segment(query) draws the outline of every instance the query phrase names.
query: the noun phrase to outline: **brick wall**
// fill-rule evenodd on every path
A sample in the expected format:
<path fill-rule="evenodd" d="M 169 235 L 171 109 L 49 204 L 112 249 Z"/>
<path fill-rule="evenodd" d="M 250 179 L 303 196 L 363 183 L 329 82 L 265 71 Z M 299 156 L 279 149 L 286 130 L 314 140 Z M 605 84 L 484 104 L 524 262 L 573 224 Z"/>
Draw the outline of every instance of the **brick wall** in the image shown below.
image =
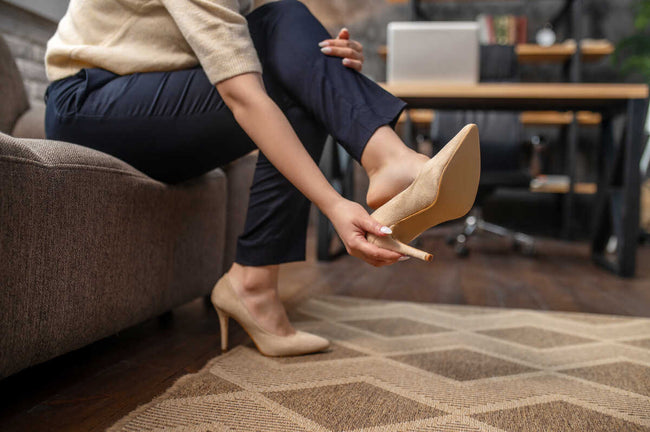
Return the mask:
<path fill-rule="evenodd" d="M 47 41 L 56 30 L 56 23 L 0 0 L 0 32 L 6 41 L 22 74 L 29 99 L 32 104 L 43 104 L 43 97 L 48 82 L 45 73 L 44 60 L 45 48 Z"/>

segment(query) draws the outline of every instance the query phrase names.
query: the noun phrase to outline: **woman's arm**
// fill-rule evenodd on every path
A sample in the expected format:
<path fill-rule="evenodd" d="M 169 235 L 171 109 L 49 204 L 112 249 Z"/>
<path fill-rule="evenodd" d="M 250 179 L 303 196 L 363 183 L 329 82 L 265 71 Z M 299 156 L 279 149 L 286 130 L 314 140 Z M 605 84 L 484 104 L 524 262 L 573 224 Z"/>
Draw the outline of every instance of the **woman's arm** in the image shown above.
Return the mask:
<path fill-rule="evenodd" d="M 345 245 L 349 253 L 377 266 L 391 264 L 399 258 L 401 254 L 377 247 L 365 240 L 365 231 L 382 236 L 381 225 L 370 217 L 363 207 L 358 204 L 344 199 L 333 189 L 303 146 L 283 113 L 266 93 L 260 73 L 245 73 L 220 82 L 216 86 L 225 103 L 229 107 L 238 123 L 277 169 L 330 219 Z"/>

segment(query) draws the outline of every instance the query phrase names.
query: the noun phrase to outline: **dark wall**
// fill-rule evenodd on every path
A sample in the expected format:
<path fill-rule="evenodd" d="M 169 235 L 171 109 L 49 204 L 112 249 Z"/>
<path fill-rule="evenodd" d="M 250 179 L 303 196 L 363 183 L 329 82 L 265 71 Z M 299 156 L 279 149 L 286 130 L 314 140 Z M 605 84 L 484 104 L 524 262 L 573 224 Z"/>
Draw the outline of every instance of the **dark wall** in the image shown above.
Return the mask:
<path fill-rule="evenodd" d="M 46 42 L 56 30 L 57 23 L 25 10 L 7 2 L 0 0 L 0 35 L 4 38 L 12 53 L 23 78 L 25 86 L 31 105 L 43 104 L 43 98 L 48 81 L 45 72 L 44 59 Z"/>
<path fill-rule="evenodd" d="M 384 0 L 334 0 L 326 2 L 319 0 L 302 0 L 324 24 L 333 35 L 340 27 L 347 26 L 351 31 L 353 36 L 364 44 L 366 51 L 365 73 L 380 81 L 385 79 L 385 64 L 377 54 L 377 48 L 386 43 L 386 26 L 391 21 L 406 21 L 410 18 L 408 5 L 393 5 Z M 528 33 L 529 41 L 534 41 L 534 34 L 541 28 L 562 8 L 563 0 L 505 0 L 500 1 L 475 1 L 423 3 L 423 9 L 430 20 L 474 20 L 479 13 L 498 14 L 521 14 L 529 17 Z M 598 39 L 605 38 L 615 43 L 632 32 L 634 15 L 633 8 L 636 0 L 584 0 L 583 26 L 585 37 Z M 602 82 L 632 80 L 639 80 L 634 77 L 621 77 L 607 58 L 599 62 L 585 65 L 583 80 L 589 82 Z M 556 65 L 522 65 L 522 79 L 526 81 L 558 81 L 562 79 L 562 69 Z M 560 43 L 567 37 L 565 29 L 561 27 L 556 29 Z"/>

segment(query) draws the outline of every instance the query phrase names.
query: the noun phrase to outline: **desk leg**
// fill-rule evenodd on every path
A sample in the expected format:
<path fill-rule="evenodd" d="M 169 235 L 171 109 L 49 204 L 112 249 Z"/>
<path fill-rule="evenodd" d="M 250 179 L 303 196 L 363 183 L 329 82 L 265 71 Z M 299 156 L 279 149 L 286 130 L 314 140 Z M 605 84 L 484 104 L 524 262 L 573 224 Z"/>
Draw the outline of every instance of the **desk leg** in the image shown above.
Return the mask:
<path fill-rule="evenodd" d="M 423 20 L 423 16 L 422 12 L 420 8 L 420 1 L 418 0 L 409 0 L 411 16 L 411 21 L 416 21 Z"/>
<path fill-rule="evenodd" d="M 571 30 L 572 36 L 576 43 L 576 50 L 570 60 L 569 73 L 571 82 L 582 82 L 582 65 L 581 42 L 582 36 L 583 0 L 572 0 L 570 5 L 571 11 L 570 21 L 571 23 Z"/>
<path fill-rule="evenodd" d="M 623 145 L 625 146 L 623 180 L 622 222 L 621 238 L 619 242 L 618 254 L 619 274 L 626 277 L 634 277 L 636 264 L 636 252 L 638 244 L 639 229 L 640 197 L 641 178 L 639 165 L 641 157 L 643 144 L 643 130 L 648 105 L 648 101 L 644 99 L 635 99 L 628 102 L 626 125 L 627 130 L 626 139 Z"/>
<path fill-rule="evenodd" d="M 567 173 L 569 180 L 569 188 L 567 193 L 564 197 L 564 201 L 562 227 L 562 237 L 565 239 L 570 239 L 573 237 L 572 228 L 572 216 L 574 204 L 574 190 L 576 170 L 576 166 L 577 150 L 579 134 L 579 126 L 576 113 L 574 111 L 573 118 L 568 130 L 567 155 Z"/>
<path fill-rule="evenodd" d="M 606 156 L 610 161 L 607 172 L 603 178 L 602 170 L 599 185 L 596 212 L 596 220 L 592 245 L 592 257 L 596 263 L 624 277 L 631 277 L 635 275 L 636 259 L 639 231 L 640 194 L 641 180 L 639 165 L 642 150 L 643 138 L 643 130 L 648 105 L 648 101 L 643 99 L 634 99 L 628 101 L 624 139 L 614 153 L 613 157 L 607 157 L 608 148 L 613 147 L 611 120 L 607 119 L 603 125 L 603 150 L 601 150 L 600 165 L 604 166 Z M 611 192 L 613 188 L 620 189 L 622 195 L 620 228 L 616 260 L 612 262 L 606 258 L 604 249 L 608 238 L 612 231 L 612 217 L 610 209 Z M 620 188 L 617 187 L 620 180 Z"/>
<path fill-rule="evenodd" d="M 614 150 L 613 120 L 611 116 L 603 117 L 601 125 L 601 137 L 598 156 L 598 175 L 597 192 L 594 215 L 595 215 L 592 234 L 592 255 L 595 261 L 599 264 L 602 259 L 608 239 L 612 231 L 610 204 L 610 187 L 614 173 L 618 164 L 618 159 Z"/>

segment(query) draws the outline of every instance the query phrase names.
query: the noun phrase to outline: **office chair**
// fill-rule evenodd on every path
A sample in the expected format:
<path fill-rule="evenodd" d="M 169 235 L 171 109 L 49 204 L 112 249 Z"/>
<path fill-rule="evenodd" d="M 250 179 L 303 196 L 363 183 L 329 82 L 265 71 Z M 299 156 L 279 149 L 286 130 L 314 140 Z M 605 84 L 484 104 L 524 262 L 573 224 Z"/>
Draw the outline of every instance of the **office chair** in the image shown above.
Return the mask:
<path fill-rule="evenodd" d="M 448 244 L 453 245 L 458 256 L 467 256 L 469 252 L 467 241 L 469 237 L 483 231 L 511 239 L 514 247 L 529 255 L 535 254 L 535 243 L 532 237 L 485 221 L 482 217 L 481 208 L 487 197 L 499 187 L 523 187 L 528 188 L 532 177 L 527 167 L 522 167 L 526 154 L 526 142 L 523 137 L 523 129 L 517 112 L 478 111 L 442 111 L 436 113 L 431 134 L 436 152 L 455 135 L 458 130 L 468 123 L 476 123 L 479 129 L 481 148 L 481 177 L 474 209 L 465 220 L 462 230 L 448 237 Z"/>
<path fill-rule="evenodd" d="M 528 255 L 535 254 L 535 242 L 532 237 L 485 221 L 482 216 L 481 208 L 487 197 L 500 186 L 528 188 L 532 177 L 528 162 L 524 163 L 528 150 L 518 112 L 490 111 L 437 111 L 431 126 L 431 138 L 434 144 L 434 154 L 447 142 L 467 123 L 476 123 L 479 130 L 481 146 L 481 177 L 475 207 L 466 218 L 462 230 L 448 237 L 446 242 L 453 246 L 459 256 L 469 255 L 468 238 L 481 232 L 491 233 L 498 236 L 508 238 L 512 241 L 513 247 Z M 518 81 L 517 57 L 513 46 L 485 45 L 480 49 L 481 61 L 481 82 L 495 81 L 501 82 L 510 81 Z"/>

